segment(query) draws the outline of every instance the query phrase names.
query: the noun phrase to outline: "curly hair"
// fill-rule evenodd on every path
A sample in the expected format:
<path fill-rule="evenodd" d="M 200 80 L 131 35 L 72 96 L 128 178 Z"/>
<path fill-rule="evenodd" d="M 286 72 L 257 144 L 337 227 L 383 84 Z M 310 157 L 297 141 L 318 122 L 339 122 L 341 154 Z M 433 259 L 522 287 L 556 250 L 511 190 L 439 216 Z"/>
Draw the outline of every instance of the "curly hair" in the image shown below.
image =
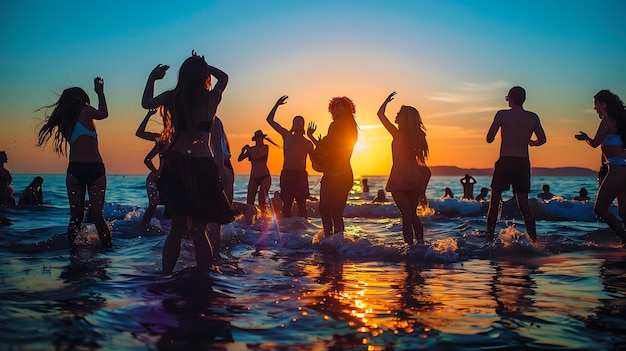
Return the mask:
<path fill-rule="evenodd" d="M 350 108 L 350 109 L 353 114 L 356 112 L 355 107 L 355 106 L 352 100 L 346 96 L 343 96 L 339 97 L 335 97 L 330 100 L 328 107 L 328 111 L 331 112 L 333 107 L 336 103 L 343 103 L 347 104 Z"/>
<path fill-rule="evenodd" d="M 617 130 L 617 134 L 621 135 L 623 145 L 626 145 L 626 107 L 621 99 L 617 95 L 613 93 L 609 90 L 600 90 L 594 97 L 595 100 L 600 103 L 606 104 L 607 117 L 615 121 L 616 126 Z"/>
<path fill-rule="evenodd" d="M 84 90 L 78 87 L 73 87 L 64 90 L 56 103 L 43 107 L 38 110 L 54 107 L 51 115 L 47 116 L 44 124 L 38 133 L 38 147 L 45 146 L 50 139 L 53 138 L 54 151 L 59 155 L 67 155 L 67 144 L 76 124 L 83 108 L 90 104 L 89 96 Z"/>

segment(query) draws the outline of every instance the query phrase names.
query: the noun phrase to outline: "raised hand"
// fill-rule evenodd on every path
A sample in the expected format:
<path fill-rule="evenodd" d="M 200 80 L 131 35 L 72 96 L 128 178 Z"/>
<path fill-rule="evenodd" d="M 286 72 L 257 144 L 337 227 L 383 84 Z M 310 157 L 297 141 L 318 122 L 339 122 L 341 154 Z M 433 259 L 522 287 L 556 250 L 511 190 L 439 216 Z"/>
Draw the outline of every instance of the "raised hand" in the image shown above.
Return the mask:
<path fill-rule="evenodd" d="M 384 103 L 388 103 L 393 100 L 395 95 L 398 93 L 395 92 L 390 93 L 389 95 L 386 99 Z"/>
<path fill-rule="evenodd" d="M 104 90 L 104 80 L 100 77 L 95 77 L 94 80 L 94 90 L 96 93 L 97 94 L 103 94 Z"/>
<path fill-rule="evenodd" d="M 588 135 L 584 132 L 580 131 L 578 135 L 575 135 L 575 137 L 577 140 L 581 140 L 583 141 L 588 139 L 589 138 Z"/>
<path fill-rule="evenodd" d="M 307 136 L 312 140 L 319 140 L 314 138 L 314 133 L 317 129 L 317 125 L 313 122 L 309 122 L 307 130 Z"/>
<path fill-rule="evenodd" d="M 158 64 L 152 71 L 150 74 L 150 78 L 154 80 L 158 80 L 163 78 L 165 76 L 166 72 L 169 68 L 169 66 L 167 65 Z"/>
<path fill-rule="evenodd" d="M 281 96 L 277 101 L 276 104 L 277 106 L 280 105 L 286 104 L 286 99 L 287 101 L 288 96 L 284 95 L 285 96 Z"/>

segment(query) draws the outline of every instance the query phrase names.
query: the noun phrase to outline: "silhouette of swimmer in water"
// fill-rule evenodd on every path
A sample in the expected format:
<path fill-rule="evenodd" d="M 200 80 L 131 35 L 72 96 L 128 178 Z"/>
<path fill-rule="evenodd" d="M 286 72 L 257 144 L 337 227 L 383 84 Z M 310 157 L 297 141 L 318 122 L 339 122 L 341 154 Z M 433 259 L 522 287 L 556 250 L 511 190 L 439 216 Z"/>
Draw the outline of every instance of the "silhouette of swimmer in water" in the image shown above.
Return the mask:
<path fill-rule="evenodd" d="M 18 203 L 18 205 L 43 205 L 43 193 L 42 186 L 44 179 L 40 176 L 36 176 L 28 186 L 24 190 L 20 196 Z"/>
<path fill-rule="evenodd" d="M 14 190 L 11 185 L 12 177 L 9 171 L 5 168 L 4 164 L 8 162 L 8 158 L 5 151 L 0 151 L 0 205 L 7 205 L 12 206 L 16 204 L 13 197 L 14 193 Z"/>
<path fill-rule="evenodd" d="M 549 200 L 556 196 L 550 192 L 550 187 L 548 184 L 544 184 L 542 187 L 542 192 L 537 194 L 537 197 L 545 201 Z"/>
<path fill-rule="evenodd" d="M 572 200 L 579 201 L 589 201 L 590 199 L 589 195 L 588 197 L 588 192 L 586 188 L 582 187 L 579 191 L 579 196 L 574 197 L 574 199 Z"/>
<path fill-rule="evenodd" d="M 362 185 L 362 192 L 365 193 L 369 193 L 370 191 L 369 185 L 368 184 L 368 180 L 367 178 L 363 178 L 361 181 Z"/>
<path fill-rule="evenodd" d="M 450 188 L 448 187 L 447 186 L 444 190 L 444 194 L 442 198 L 444 199 L 449 198 L 454 198 L 454 196 Z"/>
<path fill-rule="evenodd" d="M 474 184 L 476 184 L 476 179 L 469 175 L 470 174 L 465 174 L 465 176 L 459 180 L 462 185 L 464 194 L 462 198 L 465 199 L 473 199 L 473 194 Z"/>
<path fill-rule="evenodd" d="M 481 201 L 485 200 L 487 195 L 488 195 L 489 189 L 485 187 L 481 188 L 479 195 L 476 196 L 475 200 L 477 201 Z"/>
<path fill-rule="evenodd" d="M 378 191 L 376 196 L 375 196 L 371 202 L 374 203 L 382 203 L 390 201 L 386 198 L 385 190 L 381 189 L 379 190 Z"/>

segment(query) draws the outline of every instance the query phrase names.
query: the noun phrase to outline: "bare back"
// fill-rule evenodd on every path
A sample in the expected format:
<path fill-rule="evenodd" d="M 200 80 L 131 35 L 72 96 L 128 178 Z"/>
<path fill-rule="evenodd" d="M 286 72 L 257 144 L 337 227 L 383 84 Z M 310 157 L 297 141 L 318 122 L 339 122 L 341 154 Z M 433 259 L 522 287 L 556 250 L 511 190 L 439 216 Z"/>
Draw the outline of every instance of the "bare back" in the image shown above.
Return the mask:
<path fill-rule="evenodd" d="M 288 132 L 288 134 L 283 134 L 284 148 L 284 160 L 283 169 L 287 170 L 302 171 L 306 170 L 306 157 L 314 150 L 313 143 L 300 134 Z"/>
<path fill-rule="evenodd" d="M 508 110 L 502 110 L 497 112 L 487 135 L 487 143 L 493 142 L 499 129 L 501 130 L 501 139 L 500 156 L 525 157 L 529 157 L 528 148 L 529 145 L 538 146 L 544 144 L 546 141 L 545 133 L 540 123 L 539 117 L 533 112 L 527 111 L 520 107 L 515 107 Z M 533 134 L 537 136 L 537 140 L 530 140 Z"/>
<path fill-rule="evenodd" d="M 97 137 L 87 136 L 82 136 L 77 138 L 75 142 L 70 145 L 69 162 L 84 162 L 88 163 L 97 162 L 102 162 L 102 158 L 98 146 L 98 141 Z M 90 106 L 85 106 L 81 111 L 77 123 L 79 123 L 85 128 L 90 131 L 96 132 L 94 123 L 94 119 L 101 119 L 107 116 L 102 117 L 98 110 Z"/>

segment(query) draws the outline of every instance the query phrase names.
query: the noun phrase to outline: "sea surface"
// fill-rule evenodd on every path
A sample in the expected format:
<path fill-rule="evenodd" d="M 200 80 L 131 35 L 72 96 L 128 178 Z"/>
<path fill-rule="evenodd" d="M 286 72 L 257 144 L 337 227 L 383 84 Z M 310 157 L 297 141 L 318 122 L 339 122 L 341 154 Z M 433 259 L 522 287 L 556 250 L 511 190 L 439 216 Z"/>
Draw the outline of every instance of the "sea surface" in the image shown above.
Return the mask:
<path fill-rule="evenodd" d="M 221 228 L 226 247 L 210 272 L 196 271 L 192 241 L 184 240 L 174 275 L 161 274 L 161 252 L 170 224 L 160 207 L 147 229 L 138 225 L 147 204 L 144 175 L 109 175 L 104 213 L 113 231 L 113 249 L 101 249 L 93 223 L 86 223 L 79 248 L 69 251 L 65 235 L 69 214 L 64 175 L 44 175 L 44 206 L 0 208 L 0 214 L 13 222 L 0 228 L 0 350 L 485 350 L 626 350 L 626 249 L 619 248 L 616 236 L 592 214 L 597 182 L 594 177 L 532 177 L 531 204 L 537 218 L 538 244 L 530 244 L 514 202 L 504 203 L 497 242 L 490 244 L 485 241 L 487 203 L 457 199 L 462 193 L 459 177 L 433 176 L 428 187 L 429 209 L 420 214 L 425 228 L 426 245 L 410 247 L 403 245 L 399 212 L 393 203 L 370 204 L 378 189 L 384 188 L 386 177 L 368 177 L 370 193 L 363 193 L 357 178 L 345 212 L 346 233 L 322 240 L 316 202 L 309 202 L 310 220 L 293 218 L 278 221 L 270 216 L 258 216 L 250 225 L 242 218 Z M 550 184 L 552 192 L 560 197 L 546 203 L 535 199 L 543 184 Z M 237 176 L 235 200 L 244 202 L 248 176 Z M 36 175 L 14 174 L 16 197 Z M 579 202 L 571 200 L 582 186 L 588 189 L 592 202 Z M 319 176 L 309 177 L 312 196 L 319 197 Z M 491 177 L 476 177 L 475 196 L 481 187 L 489 187 Z M 441 200 L 445 187 L 450 187 L 457 198 Z M 271 194 L 280 187 L 277 176 L 272 178 Z"/>

